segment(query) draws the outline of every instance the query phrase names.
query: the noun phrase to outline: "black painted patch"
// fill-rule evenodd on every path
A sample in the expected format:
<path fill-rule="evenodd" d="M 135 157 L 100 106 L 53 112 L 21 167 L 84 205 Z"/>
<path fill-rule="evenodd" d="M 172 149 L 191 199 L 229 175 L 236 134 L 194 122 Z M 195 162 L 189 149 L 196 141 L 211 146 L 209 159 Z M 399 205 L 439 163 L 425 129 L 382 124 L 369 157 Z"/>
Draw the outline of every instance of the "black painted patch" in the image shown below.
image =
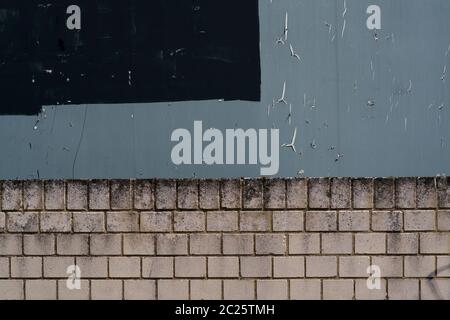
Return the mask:
<path fill-rule="evenodd" d="M 151 102 L 215 99 L 260 101 L 260 70 L 258 0 L 41 0 L 0 0 L 0 89 L 1 95 L 0 114 L 37 114 L 42 105 Z M 81 9 L 81 30 L 69 30 L 66 26 L 68 5 L 77 4 Z"/>

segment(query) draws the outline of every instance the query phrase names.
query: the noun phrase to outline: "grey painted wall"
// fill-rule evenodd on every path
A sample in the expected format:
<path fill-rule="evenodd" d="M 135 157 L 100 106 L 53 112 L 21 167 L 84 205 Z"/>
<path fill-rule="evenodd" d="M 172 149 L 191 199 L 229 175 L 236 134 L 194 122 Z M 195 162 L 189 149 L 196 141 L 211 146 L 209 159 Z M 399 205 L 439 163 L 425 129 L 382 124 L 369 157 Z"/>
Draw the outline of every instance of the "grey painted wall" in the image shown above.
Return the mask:
<path fill-rule="evenodd" d="M 46 106 L 40 116 L 0 116 L 0 179 L 60 178 L 203 177 L 258 176 L 260 166 L 174 166 L 169 155 L 174 144 L 170 140 L 171 132 L 178 127 L 192 129 L 194 120 L 202 120 L 205 128 L 280 128 L 281 143 L 289 142 L 294 128 L 298 127 L 297 148 L 301 155 L 283 148 L 280 154 L 280 176 L 295 176 L 303 169 L 305 176 L 433 176 L 437 174 L 450 174 L 450 79 L 441 80 L 446 63 L 450 67 L 450 2 L 446 0 L 346 0 L 347 12 L 343 18 L 344 0 L 260 0 L 262 103 L 220 101 L 111 105 Z M 382 29 L 377 32 L 378 41 L 366 25 L 366 10 L 369 4 L 378 4 L 382 10 Z M 267 109 L 273 99 L 280 97 L 284 80 L 287 84 L 286 98 L 292 105 L 292 124 L 286 121 L 290 109 L 281 103 Z M 275 44 L 283 32 L 285 11 L 289 12 L 289 40 L 285 46 Z M 289 55 L 289 42 L 300 53 L 301 62 Z M 368 100 L 374 100 L 375 106 L 368 106 Z M 336 163 L 337 154 L 343 155 Z M 346 26 L 342 36 L 344 20 Z"/>

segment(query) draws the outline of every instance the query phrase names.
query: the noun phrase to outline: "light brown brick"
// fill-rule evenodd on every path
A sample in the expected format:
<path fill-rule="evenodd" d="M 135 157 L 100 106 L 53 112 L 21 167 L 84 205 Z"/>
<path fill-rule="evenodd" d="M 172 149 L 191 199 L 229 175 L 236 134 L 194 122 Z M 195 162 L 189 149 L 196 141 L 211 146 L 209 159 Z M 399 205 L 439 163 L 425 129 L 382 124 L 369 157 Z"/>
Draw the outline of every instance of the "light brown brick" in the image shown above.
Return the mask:
<path fill-rule="evenodd" d="M 170 232 L 172 229 L 172 212 L 161 211 L 159 212 L 142 212 L 140 215 L 140 227 L 142 232 Z"/>
<path fill-rule="evenodd" d="M 309 196 L 308 195 L 309 203 L 309 207 L 313 209 L 326 209 L 330 207 L 330 182 L 328 178 L 314 178 L 309 180 L 308 190 Z"/>
<path fill-rule="evenodd" d="M 322 248 L 322 254 L 348 254 L 352 253 L 353 247 L 353 235 L 346 233 L 323 233 L 322 236 L 322 242 L 321 240 Z"/>
<path fill-rule="evenodd" d="M 83 210 L 87 209 L 88 205 L 87 201 L 88 197 L 88 192 L 87 183 L 84 181 L 67 181 L 67 208 L 70 210 Z"/>
<path fill-rule="evenodd" d="M 438 204 L 439 208 L 450 208 L 450 177 L 438 177 L 437 180 L 438 201 Z"/>
<path fill-rule="evenodd" d="M 415 254 L 419 252 L 419 244 L 418 235 L 413 233 L 401 233 L 397 234 L 387 234 L 387 254 Z"/>
<path fill-rule="evenodd" d="M 370 233 L 368 234 L 360 233 L 355 235 L 355 253 L 360 254 L 375 254 L 386 253 L 386 234 L 382 233 Z"/>
<path fill-rule="evenodd" d="M 187 211 L 189 212 L 174 212 L 174 231 L 188 232 L 205 231 L 205 212 L 193 212 Z"/>
<path fill-rule="evenodd" d="M 370 276 L 367 272 L 367 269 L 370 265 L 370 258 L 367 256 L 344 256 L 339 258 L 339 276 L 342 278 L 355 278 L 359 277 L 362 278 L 366 278 Z"/>
<path fill-rule="evenodd" d="M 215 212 L 207 212 L 207 230 L 210 231 L 217 232 L 221 231 L 226 232 L 237 231 L 239 228 L 238 223 L 238 219 L 239 213 L 236 211 L 219 211 Z"/>
<path fill-rule="evenodd" d="M 255 240 L 256 254 L 281 255 L 286 253 L 286 242 L 287 240 L 285 235 L 279 234 L 255 234 Z"/>
<path fill-rule="evenodd" d="M 123 234 L 123 245 L 124 255 L 155 255 L 155 239 L 153 234 Z"/>
<path fill-rule="evenodd" d="M 69 212 L 42 212 L 40 218 L 41 232 L 59 232 L 63 233 L 72 231 L 72 214 Z"/>
<path fill-rule="evenodd" d="M 239 257 L 208 257 L 208 278 L 235 278 L 239 276 Z"/>
<path fill-rule="evenodd" d="M 350 208 L 351 204 L 351 179 L 347 178 L 332 178 L 331 181 L 331 209 L 345 209 Z"/>
<path fill-rule="evenodd" d="M 199 205 L 201 209 L 209 210 L 216 209 L 220 209 L 220 201 L 219 192 L 220 186 L 218 180 L 202 180 L 199 184 Z"/>
<path fill-rule="evenodd" d="M 138 210 L 150 210 L 154 208 L 154 196 L 153 192 L 154 190 L 154 186 L 153 181 L 149 180 L 138 180 L 134 182 L 134 208 Z"/>
<path fill-rule="evenodd" d="M 252 255 L 254 252 L 254 236 L 251 234 L 223 234 L 223 253 L 226 255 Z"/>
<path fill-rule="evenodd" d="M 221 202 L 221 207 L 227 209 L 236 209 L 241 208 L 241 181 L 237 179 L 229 179 L 225 180 L 222 180 L 220 184 Z"/>
<path fill-rule="evenodd" d="M 9 258 L 7 257 L 0 257 L 0 278 L 9 278 L 10 276 L 10 271 L 9 273 L 10 267 Z"/>
<path fill-rule="evenodd" d="M 89 300 L 90 290 L 90 284 L 88 280 L 80 280 L 80 289 L 72 289 L 72 290 L 67 287 L 67 279 L 65 280 L 58 280 L 58 300 Z"/>
<path fill-rule="evenodd" d="M 358 279 L 356 280 L 355 281 L 355 298 L 358 300 L 383 300 L 387 299 L 387 295 L 386 280 L 384 279 L 380 279 L 380 288 L 378 289 L 372 289 L 372 290 L 367 287 L 367 280 L 365 279 Z"/>
<path fill-rule="evenodd" d="M 421 296 L 422 300 L 450 300 L 450 279 L 435 279 L 432 285 L 429 280 L 421 279 Z"/>
<path fill-rule="evenodd" d="M 0 300 L 22 300 L 24 299 L 24 295 L 23 282 L 22 280 L 0 280 Z"/>
<path fill-rule="evenodd" d="M 26 280 L 25 283 L 26 300 L 56 300 L 57 296 L 56 289 L 56 280 Z"/>
<path fill-rule="evenodd" d="M 419 295 L 419 281 L 412 279 L 388 279 L 388 296 L 389 300 L 418 300 L 420 296 Z"/>
<path fill-rule="evenodd" d="M 41 210 L 43 207 L 43 188 L 42 181 L 36 180 L 29 180 L 23 182 L 23 202 L 24 210 Z"/>
<path fill-rule="evenodd" d="M 157 236 L 157 255 L 186 255 L 188 252 L 188 239 L 187 235 L 183 234 L 162 234 Z"/>
<path fill-rule="evenodd" d="M 6 214 L 4 212 L 0 212 L 0 232 L 4 232 L 6 229 Z"/>
<path fill-rule="evenodd" d="M 191 280 L 190 286 L 191 292 L 191 300 L 220 300 L 222 297 L 222 282 L 219 280 Z"/>
<path fill-rule="evenodd" d="M 370 211 L 358 211 L 343 211 L 339 212 L 339 231 L 368 231 L 370 228 Z"/>
<path fill-rule="evenodd" d="M 73 212 L 73 226 L 74 232 L 84 232 L 88 233 L 101 232 L 105 232 L 105 214 L 102 212 Z"/>
<path fill-rule="evenodd" d="M 404 256 L 404 272 L 405 277 L 411 277 L 415 278 L 422 277 L 426 277 L 430 275 L 435 273 L 436 259 L 434 256 Z"/>
<path fill-rule="evenodd" d="M 354 288 L 353 280 L 323 280 L 323 300 L 352 300 L 354 297 L 354 293 L 353 286 Z"/>
<path fill-rule="evenodd" d="M 317 233 L 303 233 L 299 234 L 289 234 L 289 254 L 311 254 L 320 253 L 320 235 Z"/>
<path fill-rule="evenodd" d="M 273 231 L 303 231 L 304 220 L 303 215 L 305 214 L 301 211 L 277 211 L 273 213 Z"/>
<path fill-rule="evenodd" d="M 141 274 L 140 262 L 140 258 L 136 257 L 110 257 L 109 260 L 109 276 L 112 278 L 139 278 Z"/>
<path fill-rule="evenodd" d="M 156 280 L 124 280 L 124 300 L 154 300 L 156 297 Z"/>
<path fill-rule="evenodd" d="M 438 256 L 437 259 L 437 276 L 440 277 L 450 277 L 450 256 Z"/>
<path fill-rule="evenodd" d="M 51 255 L 55 253 L 55 238 L 53 234 L 35 234 L 31 235 L 24 235 L 23 239 L 24 245 L 24 255 Z"/>
<path fill-rule="evenodd" d="M 198 184 L 197 180 L 183 180 L 178 182 L 178 208 L 183 209 L 198 209 Z"/>
<path fill-rule="evenodd" d="M 438 254 L 450 254 L 450 233 L 422 233 L 420 236 L 420 253 L 425 254 L 433 253 Z"/>
<path fill-rule="evenodd" d="M 107 228 L 108 232 L 139 232 L 139 214 L 135 212 L 129 212 L 123 211 L 125 212 L 109 212 L 106 214 L 107 220 Z"/>
<path fill-rule="evenodd" d="M 379 178 L 374 180 L 374 198 L 375 208 L 380 209 L 387 209 L 394 208 L 395 204 L 394 193 L 394 187 L 395 183 L 394 179 L 390 178 Z"/>
<path fill-rule="evenodd" d="M 42 257 L 11 257 L 11 278 L 42 278 Z"/>
<path fill-rule="evenodd" d="M 405 231 L 430 231 L 435 230 L 436 226 L 436 219 L 435 212 L 430 210 L 425 211 L 406 211 L 404 215 Z"/>
<path fill-rule="evenodd" d="M 22 253 L 22 235 L 8 234 L 0 234 L 0 256 L 21 255 Z"/>
<path fill-rule="evenodd" d="M 254 231 L 256 232 L 261 231 L 270 231 L 271 221 L 272 217 L 271 212 L 263 211 L 243 211 L 240 215 L 240 231 Z"/>
<path fill-rule="evenodd" d="M 436 183 L 435 178 L 417 178 L 417 190 L 416 194 L 417 198 L 417 208 L 426 209 L 437 208 L 437 196 Z"/>
<path fill-rule="evenodd" d="M 310 256 L 306 258 L 306 275 L 308 278 L 317 277 L 333 277 L 337 276 L 337 258 L 333 256 Z"/>
<path fill-rule="evenodd" d="M 122 252 L 121 239 L 121 235 L 117 234 L 94 234 L 90 236 L 90 250 L 91 254 L 96 255 L 120 255 Z"/>
<path fill-rule="evenodd" d="M 87 255 L 89 252 L 89 235 L 71 234 L 57 234 L 57 255 Z"/>
<path fill-rule="evenodd" d="M 10 232 L 37 232 L 39 228 L 39 212 L 8 212 L 7 215 L 7 230 Z"/>
<path fill-rule="evenodd" d="M 363 178 L 359 179 L 355 179 L 352 181 L 353 197 L 353 209 L 366 209 L 373 208 L 373 180 L 368 178 Z"/>
<path fill-rule="evenodd" d="M 50 180 L 44 182 L 44 186 L 45 194 L 44 198 L 45 202 L 45 210 L 65 210 L 65 185 L 64 181 L 60 180 Z"/>
<path fill-rule="evenodd" d="M 288 297 L 288 284 L 287 280 L 257 280 L 257 300 L 286 300 Z"/>
<path fill-rule="evenodd" d="M 206 276 L 206 257 L 175 257 L 175 277 L 180 278 L 202 278 Z"/>
<path fill-rule="evenodd" d="M 153 257 L 149 258 L 142 258 L 142 276 L 145 278 L 172 278 L 174 274 L 174 262 L 172 257 Z"/>
<path fill-rule="evenodd" d="M 187 300 L 189 297 L 189 280 L 158 280 L 157 287 L 158 285 L 158 300 Z"/>
<path fill-rule="evenodd" d="M 243 209 L 258 209 L 263 208 L 263 187 L 261 179 L 244 179 L 243 182 Z"/>
<path fill-rule="evenodd" d="M 69 274 L 66 272 L 69 266 L 75 265 L 75 261 L 74 257 L 44 257 L 43 262 L 43 270 L 45 278 L 68 278 Z"/>
<path fill-rule="evenodd" d="M 92 180 L 89 184 L 89 209 L 94 210 L 106 210 L 110 209 L 110 195 L 109 180 Z"/>
<path fill-rule="evenodd" d="M 106 257 L 97 257 L 88 256 L 84 257 L 76 257 L 76 265 L 80 268 L 81 272 L 81 278 L 106 278 L 108 274 L 108 266 Z"/>
<path fill-rule="evenodd" d="M 262 256 L 260 257 L 240 257 L 241 275 L 242 277 L 247 278 L 251 277 L 252 278 L 267 278 L 271 277 L 272 273 L 272 261 L 270 257 L 266 256 Z"/>
<path fill-rule="evenodd" d="M 305 262 L 304 257 L 274 257 L 273 265 L 274 271 L 274 278 L 299 278 L 304 276 L 305 272 Z"/>
<path fill-rule="evenodd" d="M 395 188 L 396 206 L 398 208 L 415 208 L 416 204 L 416 178 L 396 178 L 396 184 Z"/>
<path fill-rule="evenodd" d="M 222 250 L 221 249 L 221 234 L 190 234 L 190 255 L 220 255 Z"/>
<path fill-rule="evenodd" d="M 121 280 L 91 280 L 91 292 L 92 300 L 122 300 L 122 293 L 123 289 Z"/>
<path fill-rule="evenodd" d="M 400 211 L 374 211 L 372 214 L 372 230 L 377 231 L 401 231 L 403 226 L 403 213 Z"/>
<path fill-rule="evenodd" d="M 381 278 L 395 278 L 402 277 L 403 273 L 403 257 L 399 256 L 376 256 L 372 258 L 372 264 L 380 267 L 381 271 Z"/>
<path fill-rule="evenodd" d="M 450 211 L 438 211 L 437 218 L 437 222 L 438 230 L 441 231 L 450 231 Z"/>
<path fill-rule="evenodd" d="M 111 194 L 111 210 L 122 210 L 131 209 L 131 180 L 113 180 L 110 182 Z"/>
<path fill-rule="evenodd" d="M 286 183 L 284 179 L 280 179 L 269 179 L 264 181 L 263 197 L 264 201 L 264 208 L 269 209 L 284 209 L 286 206 Z"/>
<path fill-rule="evenodd" d="M 305 216 L 306 224 L 306 231 L 337 231 L 337 215 L 336 211 L 308 211 Z"/>
<path fill-rule="evenodd" d="M 22 181 L 15 181 L 9 180 L 2 183 L 2 193 L 1 191 L 2 199 L 1 203 L 2 205 L 2 209 L 6 211 L 19 210 L 22 208 Z"/>
<path fill-rule="evenodd" d="M 302 279 L 300 280 L 290 280 L 290 298 L 293 300 L 321 300 L 321 281 L 318 279 Z"/>
<path fill-rule="evenodd" d="M 292 209 L 303 209 L 307 207 L 307 183 L 306 179 L 301 179 L 295 178 L 293 179 L 287 179 L 286 184 L 287 189 L 286 190 L 286 196 L 287 208 Z"/>
<path fill-rule="evenodd" d="M 177 204 L 177 193 L 176 182 L 173 180 L 157 180 L 155 187 L 156 209 L 166 210 L 175 209 Z"/>
<path fill-rule="evenodd" d="M 255 282 L 252 280 L 223 280 L 224 300 L 251 300 L 255 299 Z"/>

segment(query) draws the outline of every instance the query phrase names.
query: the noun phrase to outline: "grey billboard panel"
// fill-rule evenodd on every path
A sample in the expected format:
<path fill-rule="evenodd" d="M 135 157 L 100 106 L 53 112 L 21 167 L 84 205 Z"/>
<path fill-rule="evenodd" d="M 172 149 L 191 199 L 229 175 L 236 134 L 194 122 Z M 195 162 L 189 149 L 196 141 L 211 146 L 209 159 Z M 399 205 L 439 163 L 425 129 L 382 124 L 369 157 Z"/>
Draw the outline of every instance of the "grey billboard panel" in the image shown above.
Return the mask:
<path fill-rule="evenodd" d="M 338 0 L 293 0 L 273 1 L 259 1 L 261 79 L 261 101 L 193 101 L 121 104 L 97 104 L 46 106 L 38 116 L 0 116 L 0 178 L 87 178 L 212 177 L 259 176 L 267 165 L 260 153 L 261 147 L 273 151 L 267 142 L 264 147 L 260 134 L 267 130 L 269 141 L 274 128 L 279 130 L 279 154 L 277 176 L 431 176 L 450 173 L 450 105 L 447 69 L 450 65 L 450 2 L 446 0 L 398 0 L 392 1 Z M 245 164 L 238 164 L 237 154 L 233 165 L 226 161 L 226 131 L 235 129 L 254 129 L 258 139 L 256 145 L 257 155 L 256 164 L 252 164 L 247 146 Z M 211 141 L 202 142 L 195 133 L 194 122 L 202 126 L 201 136 L 210 129 L 223 137 L 223 164 L 206 164 L 203 154 Z M 171 138 L 177 129 L 189 130 L 191 141 L 191 164 L 176 164 L 171 154 L 178 143 Z M 195 153 L 202 152 L 201 164 L 195 164 Z M 291 146 L 295 131 L 295 153 Z"/>

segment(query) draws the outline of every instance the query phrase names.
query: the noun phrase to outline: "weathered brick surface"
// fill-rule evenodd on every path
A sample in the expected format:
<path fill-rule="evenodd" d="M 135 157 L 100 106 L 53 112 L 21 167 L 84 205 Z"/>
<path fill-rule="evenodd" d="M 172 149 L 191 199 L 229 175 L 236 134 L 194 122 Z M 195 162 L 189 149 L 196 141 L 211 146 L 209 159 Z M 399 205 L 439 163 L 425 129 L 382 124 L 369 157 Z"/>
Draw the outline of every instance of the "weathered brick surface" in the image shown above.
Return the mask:
<path fill-rule="evenodd" d="M 291 231 L 293 232 L 298 231 L 302 231 L 304 228 L 304 213 L 301 211 L 278 211 L 273 213 L 273 231 Z"/>
<path fill-rule="evenodd" d="M 44 185 L 45 193 L 44 197 L 45 201 L 45 210 L 65 210 L 65 182 L 61 180 L 51 180 L 49 181 L 45 181 Z"/>
<path fill-rule="evenodd" d="M 110 198 L 109 181 L 105 180 L 94 180 L 89 183 L 89 209 L 94 210 L 106 210 L 110 209 Z"/>
<path fill-rule="evenodd" d="M 287 208 L 292 209 L 302 209 L 307 208 L 308 201 L 307 194 L 307 179 L 287 179 L 286 184 L 286 200 Z"/>
<path fill-rule="evenodd" d="M 292 179 L 169 180 L 0 181 L 0 299 L 272 299 L 450 299 L 450 191 L 448 178 L 328 178 Z M 81 272 L 81 290 L 69 290 L 66 285 L 68 266 L 77 265 Z M 372 264 L 381 268 L 380 290 L 371 290 L 367 287 L 368 269 Z"/>
<path fill-rule="evenodd" d="M 353 181 L 353 209 L 364 209 L 373 207 L 373 179 L 357 179 Z"/>
<path fill-rule="evenodd" d="M 114 180 L 110 182 L 111 194 L 111 210 L 122 210 L 131 209 L 132 204 L 131 199 L 131 180 Z"/>
<path fill-rule="evenodd" d="M 241 196 L 241 180 L 222 180 L 220 189 L 221 203 L 221 208 L 232 209 L 237 209 L 241 208 L 242 197 Z"/>
<path fill-rule="evenodd" d="M 332 178 L 331 181 L 331 209 L 346 209 L 350 208 L 351 204 L 351 179 L 347 178 Z"/>
<path fill-rule="evenodd" d="M 134 182 L 134 208 L 137 210 L 149 210 L 154 209 L 154 186 L 153 181 L 147 180 L 139 180 Z"/>
<path fill-rule="evenodd" d="M 188 181 L 180 181 L 178 184 L 178 209 L 198 209 L 198 182 L 196 181 L 186 180 Z"/>
<path fill-rule="evenodd" d="M 368 231 L 370 227 L 370 211 L 339 211 L 339 231 Z"/>
<path fill-rule="evenodd" d="M 282 209 L 286 207 L 286 183 L 284 179 L 272 179 L 264 181 L 264 208 L 269 209 Z"/>
<path fill-rule="evenodd" d="M 215 180 L 203 180 L 205 181 L 200 181 L 199 186 L 199 205 L 201 209 L 210 210 L 216 210 L 220 208 L 220 186 L 219 181 Z"/>
<path fill-rule="evenodd" d="M 243 197 L 242 195 L 243 207 L 245 209 L 258 209 L 263 207 L 263 184 L 261 180 L 257 179 L 245 179 L 243 182 Z"/>
<path fill-rule="evenodd" d="M 323 178 L 316 179 L 310 179 L 308 189 L 309 193 L 308 200 L 309 207 L 315 209 L 326 209 L 330 207 L 330 183 L 329 179 Z"/>
<path fill-rule="evenodd" d="M 106 230 L 105 225 L 105 212 L 73 212 L 73 228 L 74 232 L 86 233 L 103 232 Z"/>

